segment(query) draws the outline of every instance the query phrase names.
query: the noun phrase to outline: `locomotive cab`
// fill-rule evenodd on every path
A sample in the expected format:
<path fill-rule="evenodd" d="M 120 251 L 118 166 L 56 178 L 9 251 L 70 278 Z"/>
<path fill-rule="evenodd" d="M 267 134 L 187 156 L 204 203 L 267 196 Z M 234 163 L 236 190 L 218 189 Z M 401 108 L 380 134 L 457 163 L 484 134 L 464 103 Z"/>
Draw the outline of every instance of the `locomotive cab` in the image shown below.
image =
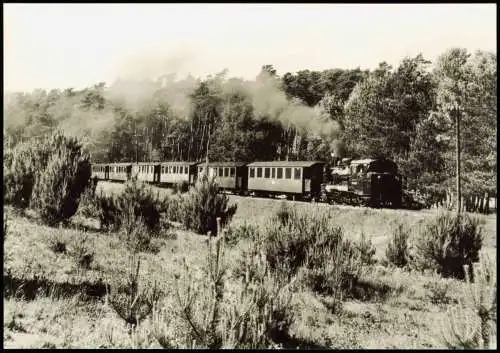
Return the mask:
<path fill-rule="evenodd" d="M 353 161 L 350 167 L 351 175 L 348 186 L 348 190 L 362 197 L 368 204 L 373 206 L 386 205 L 390 205 L 394 207 L 400 207 L 401 203 L 401 179 L 398 173 L 397 167 L 395 163 L 389 160 L 381 158 Z"/>

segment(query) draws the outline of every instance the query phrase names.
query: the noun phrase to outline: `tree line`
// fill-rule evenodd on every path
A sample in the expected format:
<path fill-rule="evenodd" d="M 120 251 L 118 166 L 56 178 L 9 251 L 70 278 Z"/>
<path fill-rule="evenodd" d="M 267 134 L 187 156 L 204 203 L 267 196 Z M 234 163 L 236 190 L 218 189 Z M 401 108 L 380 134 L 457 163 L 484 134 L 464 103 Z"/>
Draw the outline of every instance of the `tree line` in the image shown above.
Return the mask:
<path fill-rule="evenodd" d="M 284 160 L 330 160 L 332 156 L 359 158 L 382 156 L 395 160 L 406 179 L 408 189 L 417 191 L 428 198 L 442 199 L 448 190 L 454 190 L 456 119 L 454 112 L 460 110 L 462 177 L 464 195 L 496 194 L 496 54 L 482 51 L 472 53 L 460 48 L 447 49 L 433 64 L 421 55 L 404 58 L 395 69 L 384 61 L 374 70 L 349 69 L 305 70 L 279 75 L 274 65 L 264 65 L 254 81 L 229 77 L 226 70 L 203 79 L 190 76 L 179 80 L 174 74 L 141 81 L 118 80 L 109 85 L 102 83 L 80 90 L 70 88 L 12 93 L 4 96 L 4 148 L 22 141 L 40 138 L 57 128 L 82 139 L 94 162 L 182 160 L 201 161 L 207 156 L 211 160 L 227 161 Z"/>

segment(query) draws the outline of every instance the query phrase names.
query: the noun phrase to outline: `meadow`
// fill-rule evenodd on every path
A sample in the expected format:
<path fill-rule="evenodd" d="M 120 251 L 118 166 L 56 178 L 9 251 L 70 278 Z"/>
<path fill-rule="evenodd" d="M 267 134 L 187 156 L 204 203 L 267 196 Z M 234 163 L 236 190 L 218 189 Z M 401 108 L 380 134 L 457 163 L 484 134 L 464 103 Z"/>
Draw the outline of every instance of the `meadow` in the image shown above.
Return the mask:
<path fill-rule="evenodd" d="M 208 237 L 187 230 L 177 223 L 151 241 L 150 250 L 136 254 L 140 262 L 139 275 L 141 288 L 157 288 L 162 316 L 148 318 L 131 334 L 124 321 L 110 305 L 108 295 L 110 288 L 125 288 L 131 272 L 129 260 L 132 253 L 117 232 L 101 230 L 98 221 L 80 215 L 73 217 L 71 225 L 64 227 L 50 227 L 40 224 L 32 213 L 16 211 L 4 205 L 8 221 L 8 232 L 4 242 L 4 348 L 188 348 L 182 339 L 187 324 L 175 314 L 178 310 L 179 279 L 187 266 L 198 281 L 207 265 Z M 318 214 L 329 212 L 331 221 L 342 228 L 346 238 L 358 241 L 363 233 L 375 250 L 373 263 L 364 267 L 356 288 L 342 300 L 341 309 L 334 305 L 332 297 L 303 286 L 294 289 L 290 305 L 293 315 L 289 331 L 291 337 L 281 346 L 287 348 L 317 348 L 340 349 L 367 348 L 447 348 L 441 336 L 441 328 L 445 328 L 449 309 L 458 305 L 467 289 L 467 283 L 454 279 L 445 279 L 434 273 L 390 266 L 385 263 L 385 251 L 395 227 L 403 222 L 410 230 L 410 242 L 422 231 L 425 221 L 436 214 L 436 210 L 413 211 L 363 208 L 286 201 L 287 205 L 305 214 Z M 228 227 L 244 224 L 261 225 L 279 211 L 285 201 L 228 195 L 230 204 L 237 204 L 237 210 Z M 233 246 L 228 246 L 224 258 L 228 268 L 226 287 L 231 300 L 237 300 L 236 270 L 242 254 L 249 246 L 248 239 L 241 239 Z M 496 215 L 480 215 L 484 237 L 482 250 L 496 262 Z M 100 182 L 97 188 L 109 194 L 120 193 L 124 185 Z M 77 260 L 85 258 L 74 254 L 86 252 L 93 254 L 85 266 Z M 159 195 L 171 195 L 171 190 L 157 189 Z M 168 345 L 159 341 L 158 336 L 168 341 Z"/>

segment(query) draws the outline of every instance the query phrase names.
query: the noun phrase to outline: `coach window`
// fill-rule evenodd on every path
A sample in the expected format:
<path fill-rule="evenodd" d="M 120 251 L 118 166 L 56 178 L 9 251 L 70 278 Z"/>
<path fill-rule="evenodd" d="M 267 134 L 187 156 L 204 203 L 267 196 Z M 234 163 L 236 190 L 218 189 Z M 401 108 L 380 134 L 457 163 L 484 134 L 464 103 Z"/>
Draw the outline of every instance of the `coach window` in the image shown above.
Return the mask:
<path fill-rule="evenodd" d="M 230 168 L 226 167 L 224 169 L 224 177 L 229 177 L 229 169 Z"/>
<path fill-rule="evenodd" d="M 231 167 L 230 170 L 230 177 L 234 177 L 235 175 L 235 167 Z"/>
<path fill-rule="evenodd" d="M 224 168 L 220 167 L 218 169 L 218 175 L 219 177 L 223 177 L 224 173 L 223 175 L 223 169 Z"/>
<path fill-rule="evenodd" d="M 261 167 L 257 167 L 257 178 L 262 178 L 262 169 Z"/>
<path fill-rule="evenodd" d="M 254 178 L 255 176 L 255 170 L 252 166 L 249 170 L 250 174 L 250 178 Z"/>
<path fill-rule="evenodd" d="M 285 168 L 285 178 L 287 179 L 291 179 L 291 168 Z"/>
<path fill-rule="evenodd" d="M 264 168 L 264 177 L 266 178 L 270 178 L 270 168 Z"/>
<path fill-rule="evenodd" d="M 277 179 L 282 179 L 283 177 L 283 168 L 279 167 L 277 169 Z"/>
<path fill-rule="evenodd" d="M 297 179 L 295 180 L 301 179 L 301 168 L 295 168 L 294 171 L 294 179 Z"/>
<path fill-rule="evenodd" d="M 276 168 L 272 167 L 274 168 L 271 168 L 271 177 L 273 180 L 276 176 Z"/>

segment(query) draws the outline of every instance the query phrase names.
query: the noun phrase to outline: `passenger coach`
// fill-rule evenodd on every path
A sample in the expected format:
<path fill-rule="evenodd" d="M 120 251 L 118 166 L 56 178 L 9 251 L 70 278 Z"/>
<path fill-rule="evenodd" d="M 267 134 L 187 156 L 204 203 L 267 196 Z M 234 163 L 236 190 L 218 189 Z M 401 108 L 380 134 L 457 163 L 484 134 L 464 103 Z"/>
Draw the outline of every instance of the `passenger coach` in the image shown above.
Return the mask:
<path fill-rule="evenodd" d="M 127 181 L 131 178 L 132 170 L 132 164 L 130 163 L 110 163 L 109 166 L 109 180 L 123 181 Z"/>
<path fill-rule="evenodd" d="M 159 183 L 159 177 L 160 163 L 153 162 L 149 163 L 137 163 L 132 166 L 132 173 L 134 177 L 137 177 L 137 180 L 153 183 Z"/>
<path fill-rule="evenodd" d="M 109 177 L 109 166 L 106 164 L 92 164 L 92 178 L 96 178 L 100 180 L 107 180 Z"/>
<path fill-rule="evenodd" d="M 159 177 L 160 183 L 170 185 L 185 182 L 192 184 L 194 183 L 196 174 L 196 162 L 183 162 L 181 161 L 177 162 L 173 161 L 171 162 L 165 162 L 160 164 L 159 171 Z"/>
<path fill-rule="evenodd" d="M 214 177 L 218 185 L 222 189 L 241 194 L 246 191 L 248 179 L 247 168 L 244 162 L 212 162 L 208 164 L 208 175 Z M 201 163 L 197 165 L 198 177 L 205 172 L 206 163 Z"/>
<path fill-rule="evenodd" d="M 275 195 L 282 194 L 289 196 L 303 198 L 316 199 L 320 196 L 323 177 L 324 162 L 314 161 L 273 161 L 271 162 L 256 162 L 248 164 L 248 191 L 257 194 L 271 194 Z"/>

